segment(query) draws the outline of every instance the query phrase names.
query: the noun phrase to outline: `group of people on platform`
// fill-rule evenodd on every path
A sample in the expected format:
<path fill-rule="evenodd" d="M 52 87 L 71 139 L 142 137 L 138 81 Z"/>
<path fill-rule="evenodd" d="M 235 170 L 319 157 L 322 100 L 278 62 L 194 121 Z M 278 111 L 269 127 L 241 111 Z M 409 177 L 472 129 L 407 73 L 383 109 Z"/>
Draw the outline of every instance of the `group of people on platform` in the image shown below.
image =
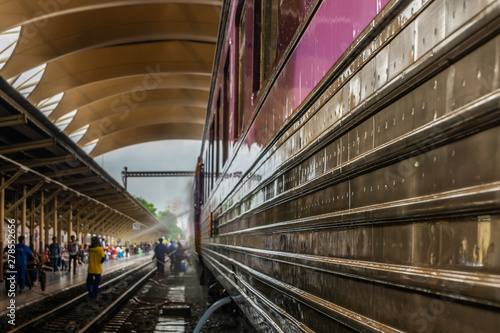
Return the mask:
<path fill-rule="evenodd" d="M 65 265 L 62 252 L 67 251 L 69 255 L 68 266 L 68 273 L 71 273 L 71 268 L 73 264 L 73 274 L 76 274 L 76 269 L 77 265 L 83 264 L 83 258 L 88 255 L 88 264 L 87 287 L 89 291 L 89 296 L 95 301 L 97 301 L 98 287 L 102 270 L 101 265 L 105 258 L 104 251 L 101 246 L 102 242 L 97 236 L 92 237 L 90 246 L 88 249 L 86 243 L 82 248 L 77 240 L 72 236 L 67 250 L 59 245 L 56 241 L 56 237 L 53 237 L 53 242 L 47 248 L 43 255 L 37 251 L 33 251 L 30 247 L 26 245 L 24 236 L 18 236 L 18 243 L 15 247 L 15 268 L 16 274 L 15 278 L 16 288 L 22 294 L 26 284 L 26 277 L 28 261 L 36 261 L 40 265 L 49 264 L 55 274 L 59 269 L 63 270 Z M 7 246 L 3 252 L 9 252 Z"/>
<path fill-rule="evenodd" d="M 69 244 L 67 249 L 56 242 L 56 237 L 53 237 L 52 242 L 49 246 L 46 246 L 45 253 L 45 260 L 50 263 L 51 266 L 54 273 L 58 271 L 65 271 L 67 267 L 68 275 L 71 271 L 71 266 L 73 262 L 73 274 L 76 274 L 76 267 L 79 265 L 83 265 L 86 261 L 87 255 L 87 247 L 86 243 L 82 248 L 77 240 L 76 242 L 75 236 L 71 236 L 71 240 Z M 69 257 L 67 261 L 65 258 L 65 252 L 68 252 Z"/>
<path fill-rule="evenodd" d="M 19 243 L 15 246 L 16 287 L 20 294 L 24 290 L 26 282 L 25 280 L 28 262 L 36 260 L 41 265 L 47 265 L 52 268 L 53 274 L 58 271 L 64 271 L 67 265 L 68 274 L 70 273 L 73 266 L 73 274 L 76 274 L 76 267 L 88 262 L 87 280 L 86 283 L 89 296 L 93 301 L 98 302 L 98 289 L 100 282 L 102 271 L 102 263 L 109 258 L 115 258 L 123 256 L 129 256 L 129 247 L 125 247 L 125 250 L 121 247 L 108 246 L 104 240 L 96 236 L 92 237 L 90 248 L 85 243 L 83 248 L 72 234 L 67 248 L 58 244 L 56 236 L 52 238 L 52 243 L 45 247 L 45 254 L 33 250 L 25 244 L 25 236 L 18 236 Z M 157 259 L 158 274 L 164 274 L 164 269 L 166 257 L 170 258 L 170 271 L 180 272 L 183 268 L 184 262 L 187 258 L 184 248 L 180 242 L 171 241 L 170 246 L 166 246 L 164 238 L 160 238 L 158 243 L 154 244 L 154 253 L 153 260 Z M 139 246 L 132 245 L 132 253 L 141 253 L 148 254 L 151 248 L 150 244 L 141 242 Z M 67 251 L 69 255 L 69 260 L 64 259 Z M 7 246 L 3 251 L 7 253 Z"/>

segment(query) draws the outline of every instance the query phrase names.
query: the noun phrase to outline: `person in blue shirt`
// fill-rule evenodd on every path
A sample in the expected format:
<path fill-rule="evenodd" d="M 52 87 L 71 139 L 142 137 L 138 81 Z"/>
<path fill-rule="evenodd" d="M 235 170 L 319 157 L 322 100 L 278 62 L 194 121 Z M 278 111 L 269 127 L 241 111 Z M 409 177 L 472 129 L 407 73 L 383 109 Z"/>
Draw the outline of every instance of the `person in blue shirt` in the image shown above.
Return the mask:
<path fill-rule="evenodd" d="M 156 258 L 158 276 L 159 275 L 163 275 L 164 273 L 165 260 L 165 256 L 168 250 L 166 245 L 163 244 L 163 239 L 161 238 L 159 239 L 159 243 L 154 249 L 154 253 L 155 253 L 152 259 L 155 260 Z"/>
<path fill-rule="evenodd" d="M 30 253 L 33 257 L 33 253 L 28 246 L 24 244 L 25 238 L 24 236 L 18 236 L 19 243 L 15 247 L 15 259 L 16 273 L 17 271 L 16 278 L 16 282 L 19 287 L 19 291 L 21 294 L 25 286 L 25 280 L 27 264 L 27 257 Z"/>
<path fill-rule="evenodd" d="M 172 273 L 174 266 L 175 258 L 175 254 L 177 251 L 177 247 L 175 246 L 175 242 L 171 240 L 171 244 L 168 248 L 168 255 L 170 259 L 170 270 Z"/>
<path fill-rule="evenodd" d="M 53 271 L 52 269 L 53 274 L 58 271 L 58 267 L 59 267 L 58 263 L 59 255 L 62 252 L 58 243 L 56 243 L 57 237 L 52 237 L 53 243 L 49 245 L 50 261 Z"/>

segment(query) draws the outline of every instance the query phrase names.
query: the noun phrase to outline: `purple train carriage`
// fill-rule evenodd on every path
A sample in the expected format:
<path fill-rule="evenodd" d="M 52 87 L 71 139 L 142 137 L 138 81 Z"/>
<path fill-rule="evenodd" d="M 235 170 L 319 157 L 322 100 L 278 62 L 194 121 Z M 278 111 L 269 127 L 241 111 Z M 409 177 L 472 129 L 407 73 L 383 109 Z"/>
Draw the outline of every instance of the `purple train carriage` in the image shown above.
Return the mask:
<path fill-rule="evenodd" d="M 202 149 L 197 170 L 194 198 L 195 233 L 198 254 L 206 268 L 219 280 L 258 331 L 275 332 L 400 332 L 494 332 L 500 325 L 500 184 L 500 18 L 500 1 L 490 0 L 322 0 L 244 0 L 224 1 Z"/>

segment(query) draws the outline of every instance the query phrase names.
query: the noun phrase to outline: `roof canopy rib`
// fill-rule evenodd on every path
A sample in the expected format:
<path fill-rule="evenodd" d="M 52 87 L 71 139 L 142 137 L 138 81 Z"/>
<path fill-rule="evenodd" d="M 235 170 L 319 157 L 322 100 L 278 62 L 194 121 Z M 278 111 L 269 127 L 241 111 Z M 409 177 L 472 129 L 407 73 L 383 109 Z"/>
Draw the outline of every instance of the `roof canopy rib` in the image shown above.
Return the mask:
<path fill-rule="evenodd" d="M 110 151 L 114 150 L 116 146 L 124 147 L 144 142 L 179 139 L 191 140 L 195 140 L 199 137 L 194 133 L 203 131 L 204 125 L 200 124 L 194 125 L 190 123 L 179 123 L 175 124 L 158 124 L 123 130 L 109 135 L 100 140 L 99 144 L 90 154 L 91 157 L 95 157 Z"/>
<path fill-rule="evenodd" d="M 151 108 L 142 110 L 139 112 L 132 112 L 122 115 L 115 115 L 91 124 L 85 134 L 78 143 L 82 145 L 85 145 L 98 138 L 101 139 L 105 138 L 120 131 L 137 127 L 142 127 L 157 124 L 184 124 L 203 125 L 205 120 L 206 109 L 193 107 L 182 107 L 176 106 L 171 108 Z M 170 120 L 167 122 L 163 119 L 166 117 Z"/>
<path fill-rule="evenodd" d="M 45 64 L 45 72 L 27 99 L 34 105 L 58 95 L 63 97 L 49 116 L 52 122 L 61 124 L 67 135 L 89 128 L 77 143 L 80 147 L 97 142 L 90 155 L 94 156 L 126 146 L 151 141 L 170 139 L 201 139 L 210 83 L 210 79 L 222 5 L 222 0 L 79 0 L 65 1 L 11 0 L 0 3 L 0 13 L 9 13 L 0 19 L 0 32 L 20 26 L 21 30 L 15 50 L 0 71 L 2 77 L 10 79 Z"/>
<path fill-rule="evenodd" d="M 115 124 L 110 124 L 108 119 L 113 118 L 121 123 L 128 118 L 130 114 L 144 109 L 153 108 L 171 108 L 176 106 L 181 107 L 194 107 L 204 109 L 206 114 L 206 101 L 208 97 L 208 93 L 204 91 L 191 90 L 187 89 L 159 89 L 150 91 L 129 92 L 103 99 L 80 108 L 73 120 L 65 131 L 69 134 L 87 124 L 98 123 L 108 127 Z M 48 117 L 55 120 L 64 114 L 57 113 L 54 117 Z M 192 121 L 197 122 L 196 118 Z"/>
<path fill-rule="evenodd" d="M 208 86 L 210 82 L 210 76 L 206 75 L 184 74 L 166 74 L 153 75 L 149 74 L 120 78 L 115 78 L 110 80 L 97 82 L 65 91 L 65 95 L 59 104 L 55 113 L 51 115 L 50 119 L 56 120 L 63 115 L 68 113 L 74 110 L 111 97 L 116 97 L 120 98 L 122 94 L 127 94 L 136 92 L 140 93 L 142 86 L 147 85 L 153 82 L 157 83 L 154 89 L 185 89 L 205 91 L 208 93 Z"/>

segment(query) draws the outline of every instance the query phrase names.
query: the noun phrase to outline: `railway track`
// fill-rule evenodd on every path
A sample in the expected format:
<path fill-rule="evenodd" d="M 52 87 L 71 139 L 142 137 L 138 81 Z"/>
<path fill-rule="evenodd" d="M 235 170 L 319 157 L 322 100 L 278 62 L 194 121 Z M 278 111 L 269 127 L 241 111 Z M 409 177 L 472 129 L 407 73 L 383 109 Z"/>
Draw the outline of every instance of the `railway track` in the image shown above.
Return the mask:
<path fill-rule="evenodd" d="M 101 285 L 99 289 L 100 294 L 98 303 L 93 302 L 86 293 L 80 295 L 60 306 L 40 315 L 10 331 L 11 332 L 92 332 L 98 331 L 100 326 L 111 316 L 117 311 L 124 302 L 156 272 L 156 267 L 145 274 L 143 271 L 148 269 L 152 262 L 148 262 Z"/>

